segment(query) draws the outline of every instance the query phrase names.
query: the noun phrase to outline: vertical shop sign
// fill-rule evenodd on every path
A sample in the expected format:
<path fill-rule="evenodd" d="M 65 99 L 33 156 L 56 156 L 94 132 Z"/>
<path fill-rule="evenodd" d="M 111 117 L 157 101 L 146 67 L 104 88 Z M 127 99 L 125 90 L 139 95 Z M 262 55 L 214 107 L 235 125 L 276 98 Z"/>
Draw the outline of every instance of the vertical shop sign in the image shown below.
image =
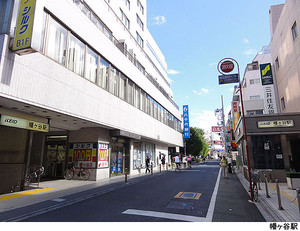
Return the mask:
<path fill-rule="evenodd" d="M 183 108 L 183 124 L 184 126 L 183 125 L 184 132 L 183 130 L 184 134 L 184 138 L 190 138 L 190 133 L 189 120 L 189 116 L 188 105 L 184 105 Z"/>
<path fill-rule="evenodd" d="M 109 159 L 109 148 L 108 144 L 98 143 L 98 168 L 106 168 L 108 167 Z"/>
<path fill-rule="evenodd" d="M 276 103 L 274 86 L 273 81 L 272 67 L 270 63 L 266 63 L 268 64 L 262 64 L 260 65 L 261 81 L 263 89 L 264 99 L 264 107 L 265 114 L 273 114 L 277 113 L 277 107 Z"/>
<path fill-rule="evenodd" d="M 21 54 L 23 49 L 24 50 L 30 48 L 31 48 L 32 35 L 34 20 L 34 16 L 35 10 L 36 0 L 21 0 L 20 3 L 19 11 L 17 20 L 16 29 L 13 47 L 13 50 L 16 51 Z"/>
<path fill-rule="evenodd" d="M 232 101 L 232 105 L 233 119 L 233 126 L 234 126 L 233 130 L 235 131 L 236 128 L 239 120 L 239 116 L 238 105 L 238 101 Z"/>
<path fill-rule="evenodd" d="M 96 168 L 97 146 L 98 147 L 97 143 L 71 143 L 70 146 L 68 158 L 68 163 L 70 164 L 75 161 L 75 167 L 94 168 Z"/>
<path fill-rule="evenodd" d="M 122 164 L 123 166 L 123 156 L 122 152 L 118 152 L 118 172 L 121 173 L 122 173 L 123 168 Z"/>

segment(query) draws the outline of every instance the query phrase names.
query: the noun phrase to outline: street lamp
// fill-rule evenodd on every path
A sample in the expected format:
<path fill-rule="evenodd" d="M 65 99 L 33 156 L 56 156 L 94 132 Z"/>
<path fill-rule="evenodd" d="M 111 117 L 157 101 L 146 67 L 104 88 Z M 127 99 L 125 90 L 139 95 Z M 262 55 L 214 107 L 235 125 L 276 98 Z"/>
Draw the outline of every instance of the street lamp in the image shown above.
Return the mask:
<path fill-rule="evenodd" d="M 247 134 L 245 120 L 244 107 L 243 103 L 242 86 L 240 79 L 240 74 L 239 65 L 237 61 L 235 59 L 231 58 L 225 58 L 221 60 L 218 65 L 218 70 L 222 75 L 226 77 L 226 74 L 222 73 L 219 69 L 220 65 L 224 64 L 223 63 L 227 64 L 225 66 L 225 68 L 230 68 L 229 71 L 226 71 L 226 69 L 222 69 L 222 66 L 221 69 L 222 71 L 227 73 L 232 71 L 235 68 L 232 66 L 228 65 L 228 63 L 233 65 L 232 60 L 235 64 L 236 63 L 238 70 L 238 79 L 240 96 L 241 100 L 242 112 L 242 118 L 244 130 L 244 136 L 246 149 L 247 163 L 248 172 L 250 188 L 251 201 L 253 201 L 253 196 L 252 181 L 250 164 L 248 147 L 247 140 Z M 226 61 L 223 60 L 228 60 Z M 228 83 L 230 83 L 229 81 Z"/>

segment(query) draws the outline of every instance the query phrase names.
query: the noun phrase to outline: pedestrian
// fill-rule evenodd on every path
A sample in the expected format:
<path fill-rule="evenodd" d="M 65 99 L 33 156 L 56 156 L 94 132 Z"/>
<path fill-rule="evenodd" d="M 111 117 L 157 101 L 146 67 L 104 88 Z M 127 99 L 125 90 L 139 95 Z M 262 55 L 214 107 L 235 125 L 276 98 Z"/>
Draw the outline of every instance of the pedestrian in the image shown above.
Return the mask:
<path fill-rule="evenodd" d="M 192 160 L 192 158 L 190 154 L 187 158 L 188 167 L 191 168 Z"/>
<path fill-rule="evenodd" d="M 187 160 L 187 158 L 184 154 L 183 158 L 183 162 L 184 168 L 186 168 Z"/>
<path fill-rule="evenodd" d="M 231 173 L 232 173 L 232 158 L 231 157 L 227 157 L 228 167 L 228 172 Z"/>
<path fill-rule="evenodd" d="M 165 167 L 165 155 L 163 155 L 161 161 L 161 162 L 163 166 L 163 170 Z"/>
<path fill-rule="evenodd" d="M 150 174 L 150 168 L 149 170 L 150 162 L 150 157 L 148 156 L 146 156 L 146 161 L 145 159 L 146 165 L 146 172 L 145 173 L 147 174 L 148 170 Z"/>
<path fill-rule="evenodd" d="M 180 159 L 178 155 L 176 155 L 175 158 L 176 169 L 180 169 Z"/>
<path fill-rule="evenodd" d="M 226 178 L 228 178 L 228 174 L 227 170 L 228 172 L 227 166 L 228 168 L 228 163 L 226 158 L 225 157 L 224 155 L 220 162 L 220 165 L 222 168 L 223 177 Z"/>

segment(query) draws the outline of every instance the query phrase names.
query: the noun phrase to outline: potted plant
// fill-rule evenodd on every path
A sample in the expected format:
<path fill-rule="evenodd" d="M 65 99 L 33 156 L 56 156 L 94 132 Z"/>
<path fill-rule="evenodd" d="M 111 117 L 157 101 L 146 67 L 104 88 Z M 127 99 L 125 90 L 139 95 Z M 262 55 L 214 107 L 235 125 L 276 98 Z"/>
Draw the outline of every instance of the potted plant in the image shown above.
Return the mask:
<path fill-rule="evenodd" d="M 287 172 L 286 174 L 288 187 L 291 189 L 293 189 L 300 188 L 300 172 Z"/>

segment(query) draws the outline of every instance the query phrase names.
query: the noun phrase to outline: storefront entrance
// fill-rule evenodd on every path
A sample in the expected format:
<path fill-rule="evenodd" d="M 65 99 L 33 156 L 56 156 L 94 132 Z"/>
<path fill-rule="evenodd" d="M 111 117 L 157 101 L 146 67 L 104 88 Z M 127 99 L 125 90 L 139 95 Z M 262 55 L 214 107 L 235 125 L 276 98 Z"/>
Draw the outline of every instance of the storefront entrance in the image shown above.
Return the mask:
<path fill-rule="evenodd" d="M 291 170 L 298 172 L 300 171 L 300 156 L 299 152 L 300 148 L 300 140 L 294 139 L 293 138 L 290 142 L 292 158 L 290 162 L 291 167 L 290 165 Z"/>
<path fill-rule="evenodd" d="M 49 136 L 47 137 L 46 138 L 46 146 L 44 162 L 45 172 L 44 178 L 63 178 L 63 174 L 66 168 L 66 158 L 67 136 Z"/>
<path fill-rule="evenodd" d="M 129 167 L 130 159 L 129 148 L 128 144 L 124 142 L 119 142 L 121 143 L 115 143 L 111 148 L 110 167 L 110 174 L 111 176 L 115 176 L 126 173 L 125 172 L 125 169 L 127 169 L 127 173 L 129 174 Z"/>

